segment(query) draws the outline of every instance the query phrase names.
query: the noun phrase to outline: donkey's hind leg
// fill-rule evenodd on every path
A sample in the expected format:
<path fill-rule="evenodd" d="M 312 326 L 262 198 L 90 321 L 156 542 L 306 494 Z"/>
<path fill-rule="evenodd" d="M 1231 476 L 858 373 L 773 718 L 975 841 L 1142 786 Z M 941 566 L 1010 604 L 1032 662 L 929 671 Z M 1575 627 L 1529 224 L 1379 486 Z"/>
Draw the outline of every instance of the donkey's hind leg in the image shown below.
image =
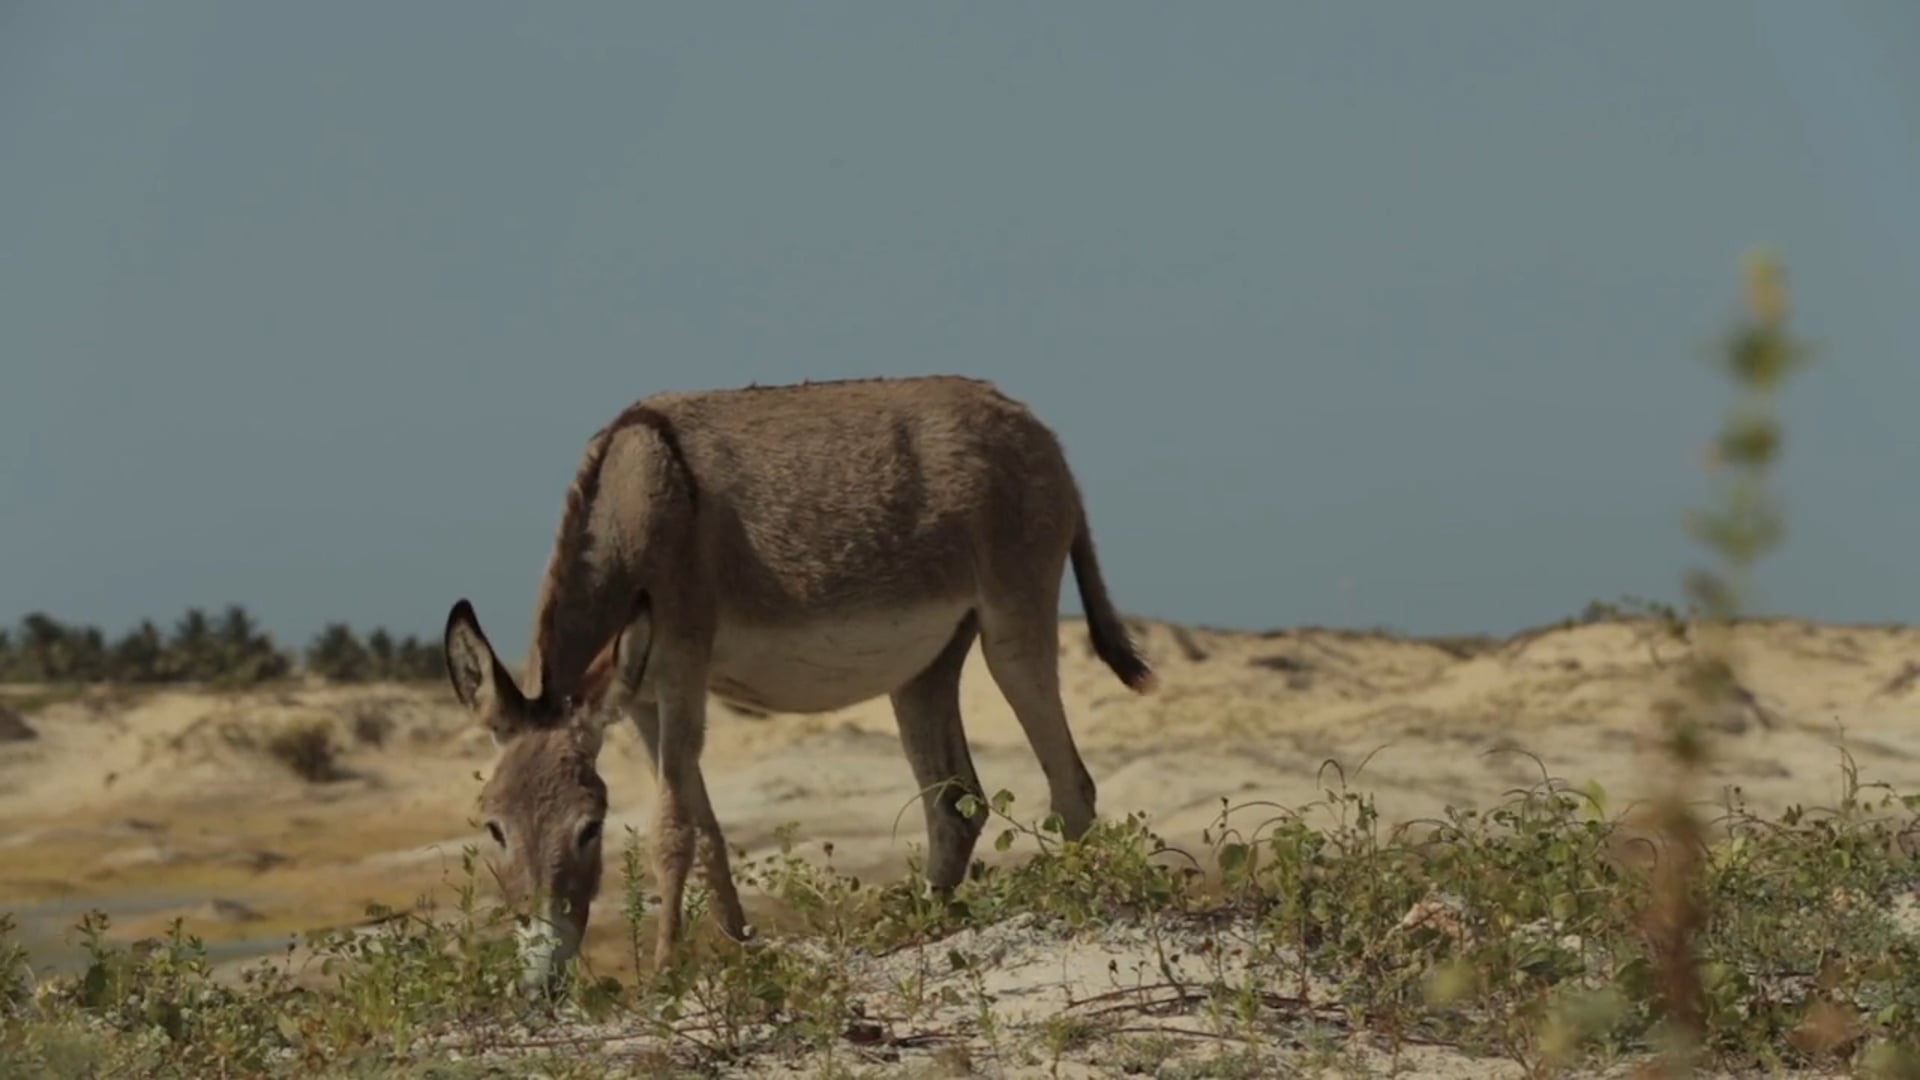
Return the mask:
<path fill-rule="evenodd" d="M 1095 818 L 1096 786 L 1076 747 L 1060 696 L 1058 666 L 1059 624 L 1055 606 L 1057 589 L 1023 594 L 1018 601 L 1001 608 L 987 607 L 981 613 L 981 646 L 992 677 L 1019 721 L 1047 779 L 1052 811 L 1060 816 L 1065 838 L 1080 839 Z"/>
<path fill-rule="evenodd" d="M 983 805 L 971 815 L 963 813 L 959 802 L 967 795 L 985 799 L 968 749 L 959 702 L 960 677 L 977 634 L 977 619 L 970 613 L 956 630 L 953 638 L 929 667 L 890 695 L 904 751 L 922 793 L 929 849 L 925 873 L 928 883 L 937 890 L 951 890 L 962 881 L 986 819 Z"/>

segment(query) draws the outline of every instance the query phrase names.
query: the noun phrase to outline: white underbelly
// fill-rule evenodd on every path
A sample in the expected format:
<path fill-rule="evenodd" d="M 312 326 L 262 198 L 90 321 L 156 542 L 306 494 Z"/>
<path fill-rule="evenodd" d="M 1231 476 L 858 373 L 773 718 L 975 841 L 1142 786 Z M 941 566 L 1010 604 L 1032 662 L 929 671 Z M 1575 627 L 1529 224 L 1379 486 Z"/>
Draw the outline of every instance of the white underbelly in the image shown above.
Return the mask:
<path fill-rule="evenodd" d="M 925 670 L 953 638 L 969 607 L 963 602 L 820 616 L 804 624 L 776 627 L 723 623 L 716 634 L 709 680 L 710 692 L 722 698 L 769 711 L 806 713 L 834 710 L 890 693 Z"/>

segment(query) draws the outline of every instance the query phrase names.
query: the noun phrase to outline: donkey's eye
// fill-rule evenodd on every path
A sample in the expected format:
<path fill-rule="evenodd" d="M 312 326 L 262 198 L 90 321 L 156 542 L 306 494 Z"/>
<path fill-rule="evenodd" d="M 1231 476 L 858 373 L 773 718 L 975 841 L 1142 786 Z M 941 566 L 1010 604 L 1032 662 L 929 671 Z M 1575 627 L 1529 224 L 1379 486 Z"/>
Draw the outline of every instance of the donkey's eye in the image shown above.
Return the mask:
<path fill-rule="evenodd" d="M 581 848 L 585 848 L 597 842 L 601 837 L 603 825 L 602 820 L 594 820 L 585 824 L 580 830 L 577 843 Z"/>
<path fill-rule="evenodd" d="M 506 838 L 502 827 L 496 821 L 487 821 L 486 828 L 490 836 L 497 846 L 504 848 L 506 844 Z"/>

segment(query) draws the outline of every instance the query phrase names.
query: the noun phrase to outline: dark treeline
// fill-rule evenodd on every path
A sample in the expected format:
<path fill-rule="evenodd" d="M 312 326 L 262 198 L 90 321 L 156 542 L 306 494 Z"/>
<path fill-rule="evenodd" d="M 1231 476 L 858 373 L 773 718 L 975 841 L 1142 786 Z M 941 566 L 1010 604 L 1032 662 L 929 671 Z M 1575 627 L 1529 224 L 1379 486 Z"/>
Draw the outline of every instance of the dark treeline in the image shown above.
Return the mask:
<path fill-rule="evenodd" d="M 190 609 L 166 631 L 147 620 L 114 641 L 96 627 L 65 623 L 41 611 L 29 614 L 12 630 L 0 629 L 0 682 L 163 684 L 167 683 L 256 684 L 304 672 L 337 682 L 444 678 L 442 645 L 410 636 L 399 639 L 378 627 L 363 637 L 345 623 L 328 624 L 299 655 L 281 648 L 240 605 L 232 605 L 216 618 L 198 608 Z"/>

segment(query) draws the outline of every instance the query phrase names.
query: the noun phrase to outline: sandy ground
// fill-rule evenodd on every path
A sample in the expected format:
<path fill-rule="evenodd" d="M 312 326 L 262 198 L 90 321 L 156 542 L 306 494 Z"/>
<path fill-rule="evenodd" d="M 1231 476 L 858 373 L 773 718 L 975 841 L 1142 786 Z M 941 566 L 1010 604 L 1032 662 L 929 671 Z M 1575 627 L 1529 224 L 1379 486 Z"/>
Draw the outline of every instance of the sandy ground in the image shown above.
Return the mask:
<path fill-rule="evenodd" d="M 424 687 L 308 688 L 229 694 L 171 690 L 129 697 L 107 692 L 34 710 L 35 740 L 0 743 L 0 909 L 18 913 L 44 961 L 71 960 L 60 933 L 87 907 L 105 907 L 128 937 L 155 933 L 174 915 L 231 954 L 274 948 L 296 930 L 355 923 L 369 901 L 404 905 L 457 869 L 460 846 L 478 839 L 470 814 L 492 748 L 439 684 Z M 1299 806 L 1321 798 L 1338 761 L 1351 787 L 1372 792 L 1388 820 L 1435 815 L 1448 805 L 1485 805 L 1540 778 L 1540 766 L 1573 785 L 1597 779 L 1617 807 L 1645 791 L 1655 774 L 1646 748 L 1652 704 L 1684 650 L 1652 623 L 1598 623 L 1541 631 L 1478 650 L 1388 636 L 1307 630 L 1254 634 L 1143 624 L 1136 629 L 1162 680 L 1157 694 L 1135 697 L 1093 658 L 1078 620 L 1062 621 L 1064 696 L 1107 817 L 1142 810 L 1170 842 L 1195 846 L 1226 800 Z M 1736 787 L 1753 809 L 1833 803 L 1842 788 L 1840 747 L 1851 753 L 1864 780 L 1920 791 L 1920 630 L 1776 622 L 1742 628 L 1749 705 L 1729 715 L 1708 800 Z M 753 717 L 714 707 L 704 768 L 729 840 L 754 852 L 770 850 L 778 828 L 793 822 L 803 842 L 831 840 L 835 866 L 873 878 L 903 874 L 909 845 L 923 842 L 921 813 L 885 700 L 828 715 Z M 976 655 L 965 673 L 963 705 L 977 767 L 987 788 L 1013 791 L 1016 815 L 1036 819 L 1046 811 L 1046 785 L 1016 722 Z M 618 851 L 626 825 L 644 833 L 652 783 L 637 736 L 625 725 L 611 733 L 601 763 L 614 803 L 607 833 Z M 259 748 L 273 730 L 316 719 L 336 727 L 348 776 L 321 785 L 301 782 Z M 595 924 L 618 920 L 613 904 L 600 904 Z M 597 966 L 613 967 L 615 949 L 594 949 Z M 387 727 L 378 746 L 353 732 Z M 597 945 L 614 946 L 618 931 L 608 924 Z"/>

